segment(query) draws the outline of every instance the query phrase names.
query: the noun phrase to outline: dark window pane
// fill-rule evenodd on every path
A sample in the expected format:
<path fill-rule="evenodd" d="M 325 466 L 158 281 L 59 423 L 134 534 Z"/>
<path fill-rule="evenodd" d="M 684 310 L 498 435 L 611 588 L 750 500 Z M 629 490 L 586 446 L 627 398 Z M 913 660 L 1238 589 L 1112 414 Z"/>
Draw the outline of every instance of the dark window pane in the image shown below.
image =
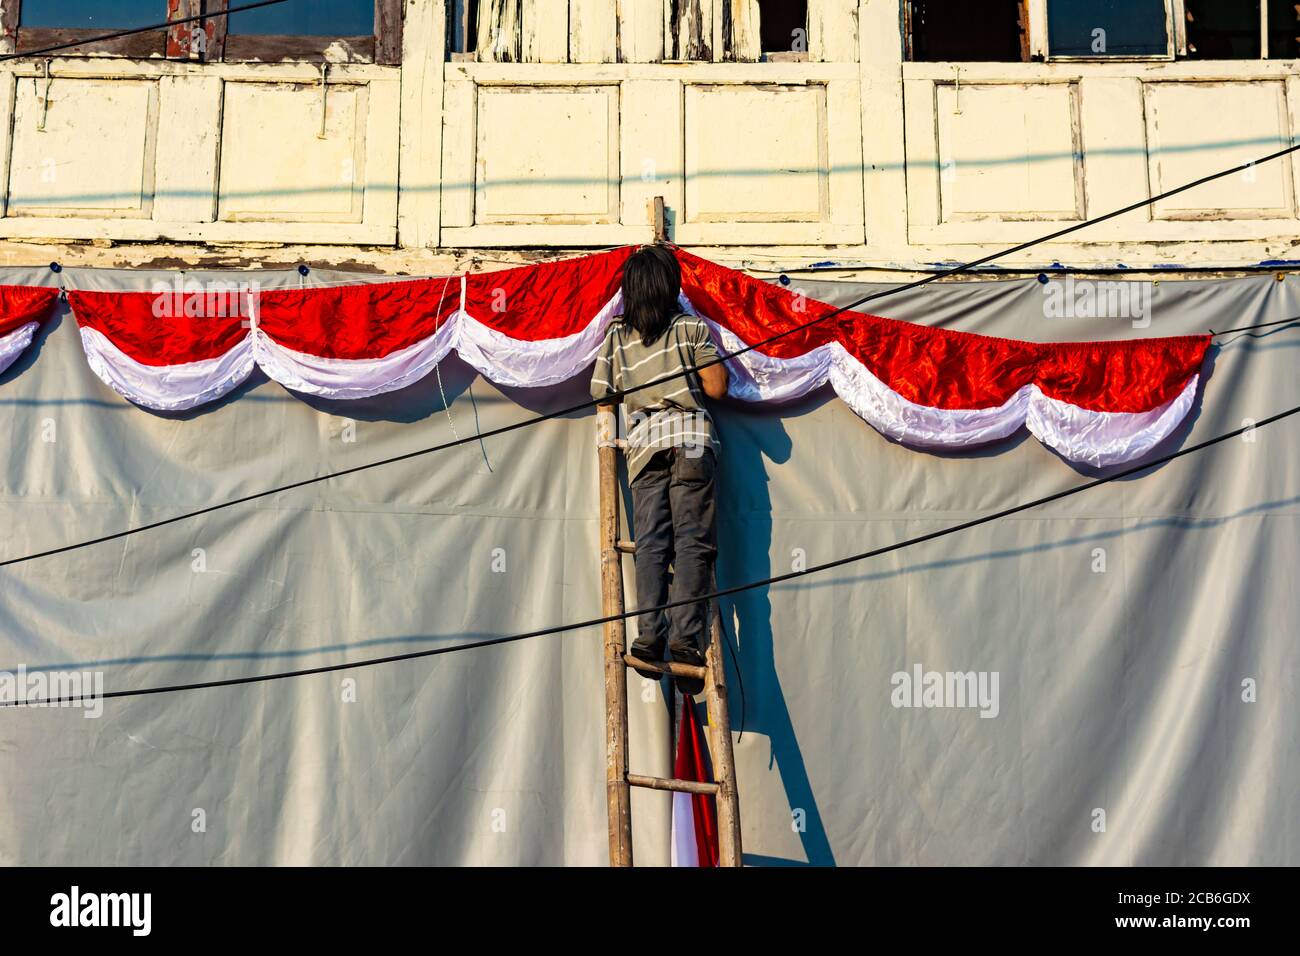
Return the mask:
<path fill-rule="evenodd" d="M 374 33 L 374 0 L 288 0 L 284 3 L 228 15 L 228 32 L 234 34 L 336 36 L 368 36 Z M 230 0 L 230 7 L 244 5 L 257 0 Z"/>
<path fill-rule="evenodd" d="M 1051 54 L 1061 56 L 1138 56 L 1167 55 L 1169 50 L 1165 7 L 1164 0 L 1048 0 L 1049 49 Z"/>
<path fill-rule="evenodd" d="M 794 50 L 797 37 L 805 44 L 807 40 L 807 0 L 760 0 L 759 6 L 760 28 L 760 43 L 762 52 L 781 52 Z"/>
<path fill-rule="evenodd" d="M 949 61 L 977 61 L 1016 62 L 1022 59 L 1021 0 L 995 0 L 976 4 L 970 0 L 911 0 L 910 9 L 912 60 L 926 62 Z"/>
<path fill-rule="evenodd" d="M 1297 0 L 1269 0 L 1269 21 L 1268 25 L 1269 41 L 1269 57 L 1275 59 L 1291 59 L 1300 57 L 1300 11 L 1297 7 Z"/>
<path fill-rule="evenodd" d="M 1259 0 L 1186 0 L 1186 30 L 1188 57 L 1200 59 L 1254 59 L 1260 56 L 1260 13 Z"/>
<path fill-rule="evenodd" d="M 30 28 L 56 28 L 97 29 L 107 31 L 136 28 L 164 22 L 167 18 L 167 0 L 21 0 L 19 26 Z"/>

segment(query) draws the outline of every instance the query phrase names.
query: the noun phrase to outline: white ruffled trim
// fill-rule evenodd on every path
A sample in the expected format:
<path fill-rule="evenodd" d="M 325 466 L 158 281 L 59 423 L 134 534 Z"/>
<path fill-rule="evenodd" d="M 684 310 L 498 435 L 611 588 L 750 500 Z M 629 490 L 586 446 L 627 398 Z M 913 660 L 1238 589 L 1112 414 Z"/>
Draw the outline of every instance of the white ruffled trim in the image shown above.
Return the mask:
<path fill-rule="evenodd" d="M 145 365 L 126 355 L 105 336 L 94 328 L 82 327 L 79 332 L 91 370 L 112 389 L 134 403 L 157 411 L 177 411 L 188 410 L 221 398 L 246 380 L 255 366 L 251 336 L 245 336 L 236 346 L 217 358 L 166 366 Z"/>
<path fill-rule="evenodd" d="M 974 410 L 941 409 L 913 403 L 891 389 L 835 341 L 793 358 L 773 358 L 754 349 L 728 360 L 730 397 L 749 402 L 787 401 L 808 394 L 828 381 L 839 397 L 867 422 L 890 439 L 917 448 L 965 449 L 1005 439 L 1025 425 L 1035 437 L 1070 460 L 1100 468 L 1138 460 L 1167 438 L 1188 414 L 1195 398 L 1199 377 L 1194 375 L 1175 398 L 1157 408 L 1141 413 L 1094 412 L 1045 396 L 1036 385 L 1025 385 L 1000 406 Z M 720 350 L 730 354 L 746 344 L 731 331 L 705 318 Z M 692 314 L 699 315 L 684 297 L 683 304 Z"/>
<path fill-rule="evenodd" d="M 39 322 L 33 321 L 18 327 L 0 338 L 0 374 L 4 373 L 26 350 L 31 345 L 36 330 L 39 326 Z"/>
<path fill-rule="evenodd" d="M 158 410 L 187 410 L 222 397 L 246 379 L 256 364 L 273 380 L 294 391 L 334 399 L 359 399 L 398 389 L 425 377 L 453 348 L 471 366 L 494 382 L 508 387 L 541 387 L 572 379 L 595 359 L 608 324 L 621 307 L 621 295 L 615 294 L 581 331 L 562 338 L 533 341 L 515 339 L 475 319 L 461 307 L 430 337 L 378 359 L 331 359 L 299 352 L 275 342 L 256 324 L 238 345 L 219 358 L 165 367 L 142 365 L 124 354 L 97 330 L 82 328 L 82 339 L 91 369 L 113 389 L 135 403 Z M 1102 467 L 1138 460 L 1171 434 L 1192 408 L 1199 378 L 1194 375 L 1176 397 L 1145 413 L 1097 413 L 1046 396 L 1034 385 L 1023 386 L 1002 405 L 985 409 L 943 409 L 912 403 L 888 387 L 836 341 L 791 358 L 775 358 L 754 350 L 728 360 L 730 396 L 748 402 L 784 402 L 806 395 L 829 381 L 840 398 L 883 435 L 906 445 L 922 448 L 964 449 L 1004 439 L 1023 427 L 1069 460 Z M 29 345 L 37 323 L 31 323 L 0 340 L 0 364 L 11 349 L 14 357 Z M 721 350 L 732 353 L 745 345 L 731 330 L 704 319 Z M 684 310 L 699 315 L 683 295 Z"/>
<path fill-rule="evenodd" d="M 405 348 L 376 359 L 340 359 L 315 356 L 290 349 L 276 342 L 260 329 L 255 330 L 253 350 L 256 362 L 271 379 L 296 392 L 341 400 L 365 398 L 402 388 L 426 376 L 451 349 L 455 335 L 455 323 L 450 321 L 433 334 Z"/>
<path fill-rule="evenodd" d="M 1030 432 L 1067 459 L 1100 468 L 1135 461 L 1146 455 L 1175 430 L 1191 410 L 1198 387 L 1199 375 L 1193 375 L 1179 393 L 1167 403 L 1149 411 L 1137 413 L 1114 413 L 1090 411 L 1047 396 L 1035 387 L 1029 406 L 1026 424 Z"/>

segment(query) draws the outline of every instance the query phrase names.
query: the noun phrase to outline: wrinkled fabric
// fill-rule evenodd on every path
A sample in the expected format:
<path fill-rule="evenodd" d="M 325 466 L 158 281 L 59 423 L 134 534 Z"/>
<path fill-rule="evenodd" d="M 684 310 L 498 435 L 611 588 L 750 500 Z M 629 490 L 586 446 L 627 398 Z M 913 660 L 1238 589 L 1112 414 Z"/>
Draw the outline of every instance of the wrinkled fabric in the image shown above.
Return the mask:
<path fill-rule="evenodd" d="M 29 322 L 15 328 L 7 333 L 0 336 L 0 374 L 10 367 L 29 347 L 39 324 L 38 322 Z"/>
<path fill-rule="evenodd" d="M 1134 476 L 929 543 L 720 600 L 746 865 L 1300 865 L 1299 590 L 1300 420 L 1295 417 Z M 73 709 L 0 710 L 0 863 L 19 865 L 604 865 L 608 858 L 601 628 L 595 627 L 477 650 L 277 682 L 106 701 L 98 720 Z M 243 504 L 112 542 L 0 570 L 0 670 L 43 665 L 102 672 L 106 691 L 252 676 L 462 644 L 601 616 L 595 418 L 589 411 Z M 0 559 L 45 550 L 496 428 L 583 400 L 583 379 L 536 391 L 497 388 L 452 354 L 434 376 L 359 402 L 303 401 L 255 375 L 231 397 L 180 415 L 140 414 L 89 369 L 73 317 L 62 304 L 1 384 Z M 1094 474 L 1018 431 L 982 449 L 919 451 L 886 440 L 826 388 L 783 403 L 718 402 L 718 584 L 725 588 L 917 537 L 1080 485 Z M 883 300 L 895 318 L 1012 339 L 1123 341 L 1136 334 L 1179 336 L 1300 316 L 1300 281 L 1269 276 L 1160 282 L 1147 331 L 1108 319 L 1045 321 L 1033 279 L 937 283 Z M 1300 403 L 1300 327 L 1294 324 L 1217 337 L 1192 407 L 1165 447 L 1187 447 Z M 669 708 L 661 689 L 629 674 L 629 756 L 635 773 L 673 775 Z M 895 678 L 927 671 L 1000 675 L 996 717 L 972 707 L 894 706 Z M 669 863 L 671 795 L 641 790 L 631 795 L 637 865 Z M 890 285 L 805 279 L 809 297 L 840 305 Z M 66 271 L 68 283 L 126 290 L 168 275 Z M 628 606 L 636 599 L 630 557 L 623 560 Z M 262 279 L 296 285 L 296 273 L 276 273 Z"/>
<path fill-rule="evenodd" d="M 68 295 L 86 336 L 90 365 L 111 388 L 140 405 L 159 410 L 190 410 L 226 395 L 251 373 L 247 355 L 272 379 L 296 392 L 328 399 L 358 400 L 406 387 L 430 373 L 451 350 L 487 377 L 502 386 L 547 387 L 581 374 L 595 358 L 606 328 L 620 310 L 620 271 L 630 249 L 473 275 L 312 288 L 248 290 L 246 308 L 218 297 L 224 313 L 210 320 L 187 314 L 214 304 L 201 298 L 204 288 L 243 288 L 247 280 L 161 284 L 164 294 L 77 289 Z M 1067 458 L 1100 467 L 1137 460 L 1174 432 L 1187 412 L 1209 343 L 1208 334 L 1098 342 L 1035 343 L 850 312 L 808 325 L 833 307 L 794 289 L 768 283 L 677 249 L 683 272 L 682 308 L 705 319 L 715 340 L 730 353 L 783 336 L 730 359 L 730 395 L 750 402 L 792 401 L 829 383 L 851 408 L 890 438 L 913 447 L 963 449 L 999 440 L 1024 427 Z"/>
<path fill-rule="evenodd" d="M 10 366 L 22 356 L 30 345 L 40 324 L 48 318 L 58 297 L 58 289 L 49 287 L 16 285 L 0 285 L 0 374 L 4 373 Z"/>

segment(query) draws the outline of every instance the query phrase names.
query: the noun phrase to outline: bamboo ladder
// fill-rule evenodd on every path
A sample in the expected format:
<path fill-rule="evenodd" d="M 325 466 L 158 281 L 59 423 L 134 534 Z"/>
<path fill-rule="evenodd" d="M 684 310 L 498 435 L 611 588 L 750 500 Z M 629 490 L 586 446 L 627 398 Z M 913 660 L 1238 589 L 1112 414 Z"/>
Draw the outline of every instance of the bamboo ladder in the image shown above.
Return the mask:
<path fill-rule="evenodd" d="M 625 622 L 622 617 L 604 624 L 604 675 L 606 706 L 607 789 L 610 865 L 633 866 L 630 800 L 631 786 L 716 796 L 720 866 L 740 866 L 742 856 L 738 800 L 721 644 L 724 639 L 716 602 L 710 608 L 711 631 L 703 667 L 666 662 L 651 667 L 640 661 L 641 667 L 667 675 L 703 678 L 708 708 L 709 743 L 715 780 L 705 783 L 649 776 L 628 772 L 628 748 L 627 669 L 633 659 L 626 653 Z M 634 552 L 634 541 L 619 539 L 618 456 L 626 442 L 617 438 L 617 409 L 611 404 L 597 407 L 600 535 L 603 616 L 621 615 L 625 609 L 621 555 Z"/>

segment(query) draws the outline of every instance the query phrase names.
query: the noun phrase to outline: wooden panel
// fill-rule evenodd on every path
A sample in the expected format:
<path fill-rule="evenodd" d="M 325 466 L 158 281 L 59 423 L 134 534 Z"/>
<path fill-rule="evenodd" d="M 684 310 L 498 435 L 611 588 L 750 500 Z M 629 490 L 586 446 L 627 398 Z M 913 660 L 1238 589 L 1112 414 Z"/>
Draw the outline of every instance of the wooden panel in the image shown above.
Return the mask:
<path fill-rule="evenodd" d="M 1162 192 L 1207 174 L 1285 148 L 1291 137 L 1284 80 L 1244 82 L 1219 82 L 1145 83 L 1144 95 L 1152 193 Z M 1235 176 L 1222 178 L 1156 204 L 1153 211 L 1155 219 L 1255 219 L 1290 218 L 1296 215 L 1291 160 L 1289 155 Z"/>
<path fill-rule="evenodd" d="M 402 63 L 404 12 L 404 0 L 375 0 L 375 62 L 381 64 L 394 65 Z"/>
<path fill-rule="evenodd" d="M 166 31 L 165 53 L 168 58 L 181 59 L 200 59 L 202 50 L 206 47 L 206 37 L 203 37 L 201 24 L 196 22 L 175 25 Z M 202 14 L 201 0 L 167 0 L 167 17 L 169 21 L 181 20 Z M 196 44 L 195 40 L 196 36 L 202 37 Z"/>
<path fill-rule="evenodd" d="M 570 0 L 569 29 L 569 61 L 576 63 L 599 63 L 614 62 L 617 58 L 617 9 L 613 0 Z"/>
<path fill-rule="evenodd" d="M 1090 216 L 1124 207 L 1144 197 L 1147 185 L 1146 134 L 1143 117 L 1142 82 L 1135 77 L 1100 77 L 1084 76 L 1079 83 L 1080 114 L 1086 152 L 1085 171 L 1085 210 Z M 1138 235 L 1151 218 L 1150 209 L 1143 209 L 1088 229 L 1089 239 L 1121 234 Z"/>
<path fill-rule="evenodd" d="M 14 52 L 16 44 L 16 37 L 18 25 L 20 0 L 0 0 L 0 54 L 10 54 Z"/>
<path fill-rule="evenodd" d="M 8 187 L 8 216 L 44 216 L 149 217 L 153 201 L 155 154 L 158 112 L 158 83 L 147 80 L 56 78 L 49 83 L 47 100 L 44 77 L 17 78 Z"/>
<path fill-rule="evenodd" d="M 930 80 L 905 80 L 904 84 L 907 212 L 909 227 L 932 227 L 939 223 L 939 163 L 935 131 L 935 86 Z"/>
<path fill-rule="evenodd" d="M 522 57 L 522 9 L 524 0 L 480 0 L 477 23 L 477 51 L 479 62 L 519 62 Z"/>
<path fill-rule="evenodd" d="M 367 83 L 366 123 L 363 161 L 355 169 L 355 180 L 364 190 L 362 221 L 364 225 L 392 232 L 386 243 L 395 242 L 398 212 L 399 146 L 399 129 L 401 114 L 401 82 L 395 78 Z M 416 169 L 412 171 L 413 186 Z"/>
<path fill-rule="evenodd" d="M 666 0 L 664 8 L 665 12 L 665 58 L 669 60 L 708 61 L 713 59 L 713 0 Z"/>
<path fill-rule="evenodd" d="M 567 62 L 569 55 L 569 41 L 570 19 L 568 0 L 523 0 L 522 17 L 522 59 L 526 62 L 539 62 L 560 63 Z"/>
<path fill-rule="evenodd" d="M 908 193 L 904 138 L 903 86 L 899 81 L 897 60 L 902 41 L 900 18 L 881 4 L 869 4 L 864 0 L 858 10 L 859 73 L 861 110 L 863 185 L 867 243 L 903 249 L 907 243 L 907 219 Z"/>
<path fill-rule="evenodd" d="M 683 209 L 676 221 L 673 238 L 681 243 L 771 245 L 798 243 L 861 243 L 864 236 L 862 177 L 861 103 L 855 78 L 803 84 L 692 84 L 685 87 L 683 129 L 685 183 Z"/>
<path fill-rule="evenodd" d="M 808 0 L 808 51 L 810 59 L 817 62 L 856 62 L 858 55 L 858 12 L 856 0 Z"/>
<path fill-rule="evenodd" d="M 688 85 L 685 92 L 685 201 L 683 222 L 820 222 L 829 220 L 829 185 L 827 179 L 827 139 L 826 90 L 824 86 Z"/>
<path fill-rule="evenodd" d="M 156 194 L 153 215 L 155 219 L 169 221 L 211 222 L 215 217 L 219 119 L 221 111 L 222 82 L 217 76 L 179 75 L 160 78 L 160 128 L 165 131 L 167 147 L 156 171 Z"/>
<path fill-rule="evenodd" d="M 852 241 L 859 242 L 864 239 L 863 164 L 863 134 L 861 122 L 861 89 L 856 81 L 840 80 L 827 83 L 827 131 L 831 222 L 846 228 L 847 232 L 838 235 L 848 235 Z"/>
<path fill-rule="evenodd" d="M 320 135 L 321 93 L 320 85 L 229 82 L 224 93 L 218 217 L 224 221 L 362 222 L 368 90 L 363 84 L 328 84 L 325 136 Z"/>
<path fill-rule="evenodd" d="M 731 62 L 758 62 L 762 56 L 760 28 L 760 14 L 758 0 L 718 0 L 720 36 L 719 40 L 723 60 Z"/>
<path fill-rule="evenodd" d="M 1071 83 L 962 85 L 938 84 L 935 101 L 939 167 L 941 221 L 1024 220 L 1078 219 L 1083 215 L 1081 143 L 1078 126 L 1077 87 Z"/>
<path fill-rule="evenodd" d="M 463 73 L 463 67 L 455 66 L 448 71 L 444 88 L 442 161 L 440 185 L 441 207 L 441 229 L 444 234 L 447 227 L 470 227 L 474 221 L 474 200 L 477 85 Z"/>
<path fill-rule="evenodd" d="M 662 61 L 664 53 L 665 0 L 617 0 L 620 53 L 619 59 L 623 62 L 650 63 Z"/>
<path fill-rule="evenodd" d="M 682 100 L 680 83 L 670 80 L 630 80 L 622 84 L 621 96 L 624 115 L 637 118 L 637 122 L 624 122 L 621 129 L 622 203 L 622 221 L 629 225 L 645 224 L 649 236 L 648 203 L 656 196 L 664 196 L 670 235 L 681 210 L 683 194 L 682 155 Z"/>
<path fill-rule="evenodd" d="M 437 245 L 440 225 L 440 188 L 442 136 L 443 59 L 432 54 L 445 48 L 447 21 L 439 4 L 412 5 L 403 29 L 403 67 L 400 80 L 401 114 L 399 151 L 402 188 L 398 196 L 399 209 L 398 224 L 400 242 L 407 247 L 431 247 Z"/>
<path fill-rule="evenodd" d="M 153 31 L 71 48 L 66 55 L 90 52 L 127 57 L 164 57 L 166 47 L 166 35 L 164 31 Z M 18 27 L 16 46 L 18 52 L 31 51 L 69 43 L 91 40 L 105 32 L 97 29 L 47 28 L 32 28 Z"/>
<path fill-rule="evenodd" d="M 288 36 L 228 34 L 224 40 L 223 57 L 229 61 L 254 61 L 270 63 L 285 61 L 295 61 L 341 63 L 374 63 L 376 44 L 374 35 L 347 37 Z"/>
<path fill-rule="evenodd" d="M 562 224 L 617 222 L 619 216 L 618 87 L 612 86 L 552 87 L 526 86 L 480 87 L 477 97 L 474 223 L 547 223 Z"/>

